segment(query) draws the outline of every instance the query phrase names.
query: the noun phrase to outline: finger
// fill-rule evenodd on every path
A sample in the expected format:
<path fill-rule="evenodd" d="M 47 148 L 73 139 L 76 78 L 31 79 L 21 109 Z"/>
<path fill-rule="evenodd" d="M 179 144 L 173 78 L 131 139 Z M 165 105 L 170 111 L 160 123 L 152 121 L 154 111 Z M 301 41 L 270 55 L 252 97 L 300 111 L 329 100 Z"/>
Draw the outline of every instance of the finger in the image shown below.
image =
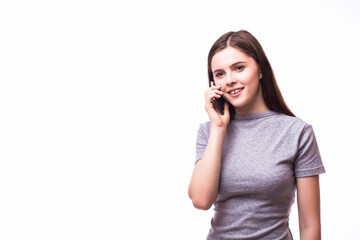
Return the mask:
<path fill-rule="evenodd" d="M 214 98 L 221 98 L 221 96 L 216 94 L 212 94 L 210 95 L 209 96 L 207 102 L 210 103 L 211 103 Z"/>
<path fill-rule="evenodd" d="M 218 98 L 222 97 L 223 93 L 222 92 L 212 91 L 213 92 L 209 92 L 205 94 L 205 96 L 206 102 L 210 102 L 214 97 Z"/>
<path fill-rule="evenodd" d="M 225 101 L 224 106 L 224 114 L 226 117 L 230 115 L 229 107 L 229 103 Z"/>
<path fill-rule="evenodd" d="M 207 94 L 209 97 L 212 96 L 217 95 L 222 96 L 224 93 L 220 91 L 216 90 L 212 91 Z"/>
<path fill-rule="evenodd" d="M 210 81 L 210 89 L 214 89 L 215 88 L 220 89 L 220 86 L 216 86 L 214 82 L 215 81 Z"/>
<path fill-rule="evenodd" d="M 206 95 L 214 91 L 220 91 L 221 93 L 220 88 L 220 86 L 214 86 L 212 87 L 211 87 L 207 89 L 204 91 L 205 95 Z"/>
<path fill-rule="evenodd" d="M 229 109 L 229 105 L 227 101 L 225 101 L 224 106 L 224 111 L 225 109 L 228 113 Z"/>
<path fill-rule="evenodd" d="M 209 89 L 209 91 L 207 91 L 207 94 L 211 94 L 215 93 L 219 95 L 223 95 L 225 93 L 217 89 Z"/>
<path fill-rule="evenodd" d="M 218 86 L 212 86 L 214 87 L 210 87 L 210 88 L 206 90 L 209 91 L 214 91 L 215 90 L 220 91 L 221 89 L 220 88 L 222 87 Z"/>
<path fill-rule="evenodd" d="M 216 99 L 221 98 L 221 96 L 216 94 L 213 94 L 209 95 L 206 99 L 205 105 L 213 107 L 213 100 Z"/>

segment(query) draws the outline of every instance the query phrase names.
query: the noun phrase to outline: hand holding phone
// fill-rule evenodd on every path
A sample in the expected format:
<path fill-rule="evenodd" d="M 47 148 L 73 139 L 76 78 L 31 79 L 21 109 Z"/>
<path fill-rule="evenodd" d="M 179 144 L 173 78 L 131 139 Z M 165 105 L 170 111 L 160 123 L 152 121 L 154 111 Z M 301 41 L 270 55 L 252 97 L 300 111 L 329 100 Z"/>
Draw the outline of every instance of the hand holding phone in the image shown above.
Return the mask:
<path fill-rule="evenodd" d="M 224 98 L 222 97 L 223 93 L 220 86 L 216 86 L 212 81 L 210 84 L 211 85 L 209 89 L 205 91 L 205 95 L 206 101 L 205 108 L 209 116 L 211 122 L 218 126 L 222 126 L 224 125 L 226 126 L 229 122 L 230 117 L 228 104 Z"/>

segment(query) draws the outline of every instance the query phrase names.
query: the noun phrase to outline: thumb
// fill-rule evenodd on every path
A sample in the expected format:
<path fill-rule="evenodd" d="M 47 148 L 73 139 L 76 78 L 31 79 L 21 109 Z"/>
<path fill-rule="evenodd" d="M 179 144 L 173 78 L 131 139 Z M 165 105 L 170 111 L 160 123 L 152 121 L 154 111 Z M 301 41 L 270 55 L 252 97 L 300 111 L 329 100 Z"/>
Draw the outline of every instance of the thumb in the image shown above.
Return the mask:
<path fill-rule="evenodd" d="M 226 101 L 225 100 L 224 107 L 224 114 L 226 117 L 230 115 L 229 108 L 229 103 Z"/>

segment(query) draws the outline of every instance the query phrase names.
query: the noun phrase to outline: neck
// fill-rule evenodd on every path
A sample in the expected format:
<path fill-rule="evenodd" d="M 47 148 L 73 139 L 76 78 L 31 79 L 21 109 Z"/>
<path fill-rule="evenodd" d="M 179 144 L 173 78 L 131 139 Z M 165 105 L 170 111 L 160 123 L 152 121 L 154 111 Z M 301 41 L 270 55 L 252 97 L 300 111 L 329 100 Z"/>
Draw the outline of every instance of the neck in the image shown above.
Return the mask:
<path fill-rule="evenodd" d="M 264 101 L 261 86 L 261 84 L 259 84 L 259 87 L 256 95 L 254 100 L 250 103 L 245 106 L 237 108 L 235 108 L 235 113 L 238 114 L 250 114 L 255 113 L 268 111 L 269 110 Z"/>

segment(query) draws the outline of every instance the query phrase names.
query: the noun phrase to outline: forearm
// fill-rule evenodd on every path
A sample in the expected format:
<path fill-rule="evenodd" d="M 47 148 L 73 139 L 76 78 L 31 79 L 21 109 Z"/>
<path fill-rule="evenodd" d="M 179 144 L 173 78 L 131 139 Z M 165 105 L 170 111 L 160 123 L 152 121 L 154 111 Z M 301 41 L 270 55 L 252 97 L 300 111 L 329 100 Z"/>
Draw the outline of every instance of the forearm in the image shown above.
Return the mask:
<path fill-rule="evenodd" d="M 221 160 L 223 140 L 226 132 L 226 128 L 220 128 L 212 127 L 211 129 L 207 147 L 201 160 L 198 161 L 195 167 L 191 180 L 189 187 L 189 196 L 192 200 L 195 207 L 201 209 L 206 210 L 210 208 L 217 198 L 221 165 Z"/>
<path fill-rule="evenodd" d="M 321 229 L 320 206 L 320 197 L 319 180 L 319 176 L 311 176 L 307 177 L 297 178 L 297 192 L 298 212 L 299 218 L 300 240 L 321 240 Z"/>
<path fill-rule="evenodd" d="M 321 240 L 321 231 L 320 224 L 319 224 L 315 226 L 304 227 L 306 228 L 300 228 L 300 240 Z"/>

